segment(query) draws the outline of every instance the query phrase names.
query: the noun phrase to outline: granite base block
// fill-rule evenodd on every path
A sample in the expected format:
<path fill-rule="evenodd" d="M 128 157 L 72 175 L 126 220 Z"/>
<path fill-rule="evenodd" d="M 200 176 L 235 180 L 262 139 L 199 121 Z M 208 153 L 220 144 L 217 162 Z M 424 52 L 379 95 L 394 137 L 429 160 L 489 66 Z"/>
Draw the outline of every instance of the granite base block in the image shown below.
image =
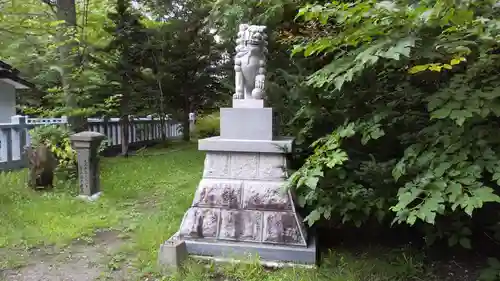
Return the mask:
<path fill-rule="evenodd" d="M 232 102 L 232 107 L 235 108 L 264 108 L 264 100 L 260 99 L 233 99 Z"/>
<path fill-rule="evenodd" d="M 309 241 L 308 247 L 304 247 L 282 246 L 263 244 L 239 242 L 206 241 L 186 240 L 185 241 L 189 255 L 209 257 L 219 258 L 240 259 L 247 259 L 251 256 L 258 256 L 260 260 L 264 261 L 286 263 L 315 265 L 317 261 L 317 252 L 315 239 L 312 236 Z"/>
<path fill-rule="evenodd" d="M 276 126 L 272 108 L 220 108 L 220 136 L 225 139 L 246 140 L 273 140 L 276 132 L 274 127 Z M 241 122 L 245 119 L 244 123 Z"/>
<path fill-rule="evenodd" d="M 278 153 L 282 154 L 291 153 L 294 140 L 293 138 L 286 137 L 282 137 L 271 140 L 247 140 L 225 139 L 219 136 L 217 136 L 198 140 L 198 150 L 203 151 L 235 152 L 245 152 L 268 153 Z"/>

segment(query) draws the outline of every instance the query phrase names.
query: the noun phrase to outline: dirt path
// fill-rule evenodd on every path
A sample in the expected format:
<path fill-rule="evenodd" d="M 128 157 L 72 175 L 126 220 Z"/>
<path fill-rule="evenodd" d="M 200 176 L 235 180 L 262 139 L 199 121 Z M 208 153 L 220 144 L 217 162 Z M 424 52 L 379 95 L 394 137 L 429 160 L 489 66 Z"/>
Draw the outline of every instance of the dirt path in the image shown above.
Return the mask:
<path fill-rule="evenodd" d="M 0 276 L 1 280 L 14 281 L 81 281 L 104 280 L 126 280 L 126 274 L 123 269 L 114 270 L 112 261 L 110 261 L 117 252 L 124 241 L 118 237 L 117 232 L 111 231 L 104 231 L 96 234 L 91 244 L 86 241 L 78 241 L 63 250 L 39 249 L 32 252 L 27 259 L 26 265 L 17 269 L 10 269 L 0 272 Z"/>

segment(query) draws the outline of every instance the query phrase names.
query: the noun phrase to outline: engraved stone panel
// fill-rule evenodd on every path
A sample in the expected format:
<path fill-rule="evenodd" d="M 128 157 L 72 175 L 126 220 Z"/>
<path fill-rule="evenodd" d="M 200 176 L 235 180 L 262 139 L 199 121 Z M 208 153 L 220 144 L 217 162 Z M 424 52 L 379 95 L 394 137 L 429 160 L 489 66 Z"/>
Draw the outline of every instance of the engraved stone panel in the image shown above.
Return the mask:
<path fill-rule="evenodd" d="M 225 210 L 221 210 L 221 224 L 220 228 L 219 239 L 231 240 L 236 241 L 259 242 L 261 241 L 262 223 L 262 212 L 254 211 L 247 211 Z"/>
<path fill-rule="evenodd" d="M 219 216 L 219 209 L 211 209 L 192 207 L 187 212 L 181 226 L 179 235 L 182 237 L 201 238 L 215 238 L 217 235 Z"/>
<path fill-rule="evenodd" d="M 222 207 L 236 209 L 240 207 L 241 195 L 242 181 L 221 180 L 215 179 L 202 179 L 200 182 L 196 192 L 195 197 L 193 202 L 193 206 L 206 207 Z"/>
<path fill-rule="evenodd" d="M 261 153 L 259 163 L 259 178 L 264 180 L 269 179 L 283 179 L 286 177 L 285 156 L 278 154 L 273 154 Z"/>
<path fill-rule="evenodd" d="M 231 178 L 238 179 L 252 179 L 257 178 L 258 174 L 258 169 L 259 153 L 231 153 Z"/>
<path fill-rule="evenodd" d="M 292 210 L 292 202 L 288 192 L 283 189 L 284 182 L 280 181 L 275 182 L 255 181 L 248 181 L 244 183 L 243 206 L 244 209 L 274 210 Z"/>
<path fill-rule="evenodd" d="M 308 246 L 301 235 L 301 230 L 295 217 L 293 213 L 275 212 L 264 212 L 264 223 L 263 242 L 271 243 L 276 244 L 292 244 L 304 246 Z"/>
<path fill-rule="evenodd" d="M 230 153 L 226 152 L 208 152 L 205 159 L 203 177 L 212 177 L 227 178 L 229 177 Z"/>

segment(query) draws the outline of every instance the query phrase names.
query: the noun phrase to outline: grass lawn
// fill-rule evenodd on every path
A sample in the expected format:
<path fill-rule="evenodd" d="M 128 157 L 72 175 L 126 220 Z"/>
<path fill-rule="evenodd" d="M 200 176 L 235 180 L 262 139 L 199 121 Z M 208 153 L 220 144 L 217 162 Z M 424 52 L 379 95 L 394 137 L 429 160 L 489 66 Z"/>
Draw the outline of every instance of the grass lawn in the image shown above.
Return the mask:
<path fill-rule="evenodd" d="M 321 266 L 318 270 L 295 269 L 267 270 L 255 264 L 245 265 L 216 265 L 189 261 L 183 273 L 167 277 L 159 277 L 156 266 L 157 252 L 159 245 L 177 231 L 183 215 L 190 204 L 202 171 L 204 154 L 197 151 L 194 144 L 179 144 L 167 149 L 150 149 L 139 155 L 127 158 L 107 158 L 102 161 L 101 183 L 104 195 L 97 202 L 85 202 L 74 198 L 77 193 L 75 184 L 59 183 L 55 191 L 41 192 L 31 190 L 25 186 L 26 171 L 0 174 L 0 260 L 0 270 L 23 265 L 30 249 L 51 247 L 66 248 L 76 239 L 91 242 L 97 230 L 115 230 L 124 241 L 116 252 L 109 258 L 107 270 L 112 271 L 124 267 L 132 269 L 129 280 L 151 280 L 144 276 L 155 277 L 159 280 L 215 280 L 268 281 L 310 280 L 349 281 L 430 280 L 429 276 L 425 277 L 421 259 L 402 250 L 393 252 L 381 251 L 368 251 L 361 253 L 331 252 L 325 255 Z"/>

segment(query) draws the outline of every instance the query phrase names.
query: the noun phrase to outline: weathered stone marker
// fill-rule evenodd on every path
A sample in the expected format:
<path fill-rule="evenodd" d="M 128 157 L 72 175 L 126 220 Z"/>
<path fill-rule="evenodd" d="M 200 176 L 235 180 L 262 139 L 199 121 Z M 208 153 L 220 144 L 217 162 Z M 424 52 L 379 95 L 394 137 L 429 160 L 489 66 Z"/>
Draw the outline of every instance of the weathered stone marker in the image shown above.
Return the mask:
<path fill-rule="evenodd" d="M 293 138 L 277 136 L 277 117 L 273 109 L 264 105 L 265 91 L 265 65 L 266 43 L 265 27 L 242 24 L 238 35 L 235 61 L 236 81 L 236 92 L 233 96 L 233 108 L 220 108 L 220 136 L 199 140 L 199 150 L 207 151 L 204 167 L 203 176 L 198 186 L 191 206 L 185 214 L 178 232 L 168 240 L 175 241 L 185 241 L 189 255 L 209 257 L 218 260 L 229 258 L 236 259 L 250 255 L 258 255 L 262 262 L 294 263 L 314 265 L 316 261 L 316 247 L 314 237 L 308 237 L 303 220 L 296 211 L 291 192 L 282 188 L 288 177 L 286 155 L 292 151 Z"/>
<path fill-rule="evenodd" d="M 78 168 L 80 193 L 80 197 L 91 200 L 94 200 L 98 198 L 100 194 L 100 185 L 99 164 L 98 149 L 101 143 L 107 136 L 97 132 L 86 131 L 78 133 L 69 136 L 72 143 L 72 147 L 76 150 L 77 154 Z"/>

